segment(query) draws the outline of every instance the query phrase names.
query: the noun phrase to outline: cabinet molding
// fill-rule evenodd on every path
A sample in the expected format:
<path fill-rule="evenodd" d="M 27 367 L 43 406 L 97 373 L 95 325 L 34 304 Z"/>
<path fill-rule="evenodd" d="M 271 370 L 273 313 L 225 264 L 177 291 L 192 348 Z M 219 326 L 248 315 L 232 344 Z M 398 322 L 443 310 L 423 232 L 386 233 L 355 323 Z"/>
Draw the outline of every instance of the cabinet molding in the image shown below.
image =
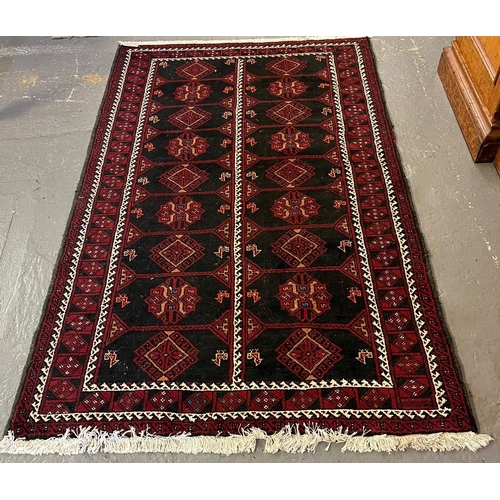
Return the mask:
<path fill-rule="evenodd" d="M 498 58 L 500 47 L 500 37 L 488 37 L 488 43 L 484 45 L 480 37 L 457 37 L 449 47 L 444 48 L 438 68 L 438 73 L 464 137 L 474 162 L 493 162 L 500 146 L 500 123 L 499 119 L 500 99 L 500 84 L 498 76 L 500 62 Z"/>

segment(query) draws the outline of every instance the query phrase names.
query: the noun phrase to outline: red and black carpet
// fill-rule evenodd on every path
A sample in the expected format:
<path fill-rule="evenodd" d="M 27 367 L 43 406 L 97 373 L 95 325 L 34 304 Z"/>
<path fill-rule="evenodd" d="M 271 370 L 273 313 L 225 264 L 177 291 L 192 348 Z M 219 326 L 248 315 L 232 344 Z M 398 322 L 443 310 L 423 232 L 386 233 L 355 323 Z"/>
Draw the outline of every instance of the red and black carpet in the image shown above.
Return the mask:
<path fill-rule="evenodd" d="M 47 308 L 8 434 L 0 449 L 12 453 L 51 453 L 165 451 L 232 453 L 253 450 L 259 438 L 265 441 L 266 451 L 306 451 L 323 442 L 342 442 L 347 450 L 476 449 L 489 443 L 489 437 L 478 435 L 459 381 L 426 272 L 422 248 L 389 127 L 367 39 L 175 45 L 122 45 L 118 52 Z"/>

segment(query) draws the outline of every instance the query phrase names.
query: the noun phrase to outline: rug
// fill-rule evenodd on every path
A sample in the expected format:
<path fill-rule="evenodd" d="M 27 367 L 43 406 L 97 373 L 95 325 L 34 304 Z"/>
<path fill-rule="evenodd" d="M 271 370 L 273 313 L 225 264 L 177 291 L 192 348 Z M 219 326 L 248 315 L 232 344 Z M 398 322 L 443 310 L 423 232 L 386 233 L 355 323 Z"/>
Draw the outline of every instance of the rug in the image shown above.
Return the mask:
<path fill-rule="evenodd" d="M 343 450 L 367 451 L 479 449 L 491 440 L 477 432 L 459 379 L 426 270 L 423 250 L 386 116 L 368 38 L 264 42 L 168 44 L 122 44 L 117 53 L 50 297 L 7 436 L 2 440 L 0 451 L 10 453 L 156 452 L 231 453 L 253 451 L 260 439 L 268 453 L 313 451 L 320 442 L 343 442 Z"/>

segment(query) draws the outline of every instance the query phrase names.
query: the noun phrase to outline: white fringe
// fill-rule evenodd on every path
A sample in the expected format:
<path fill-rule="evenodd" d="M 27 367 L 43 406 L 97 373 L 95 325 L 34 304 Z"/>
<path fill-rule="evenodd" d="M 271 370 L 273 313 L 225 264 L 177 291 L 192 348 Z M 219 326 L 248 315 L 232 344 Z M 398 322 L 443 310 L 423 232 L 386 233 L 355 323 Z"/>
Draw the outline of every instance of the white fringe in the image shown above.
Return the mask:
<path fill-rule="evenodd" d="M 268 453 L 276 453 L 281 450 L 290 453 L 314 452 L 318 444 L 322 442 L 328 443 L 327 451 L 332 443 L 344 443 L 341 452 L 349 451 L 362 453 L 369 452 L 387 452 L 404 451 L 410 448 L 420 451 L 452 451 L 467 450 L 475 452 L 489 444 L 493 440 L 490 436 L 477 434 L 473 432 L 421 434 L 399 436 L 393 435 L 381 435 L 367 436 L 365 432 L 359 436 L 338 430 L 324 429 L 305 427 L 305 434 L 298 434 L 296 429 L 288 427 L 274 435 L 267 436 L 264 451 Z"/>
<path fill-rule="evenodd" d="M 160 41 L 120 41 L 118 44 L 131 47 L 136 47 L 144 45 L 162 45 L 181 44 L 185 45 L 196 44 L 209 44 L 232 43 L 250 43 L 257 42 L 257 43 L 289 41 L 303 41 L 330 40 L 354 38 L 362 38 L 363 36 L 331 36 L 324 35 L 326 36 L 307 36 L 285 37 L 264 37 L 260 38 L 256 37 L 242 38 L 223 38 L 223 37 L 216 39 L 213 38 L 204 40 L 202 39 L 195 40 L 183 39 Z"/>
<path fill-rule="evenodd" d="M 304 433 L 300 435 L 298 426 L 287 426 L 276 434 L 268 435 L 259 428 L 243 429 L 239 435 L 224 436 L 191 436 L 186 433 L 174 436 L 156 436 L 145 431 L 136 434 L 134 427 L 127 431 L 116 431 L 111 433 L 92 428 L 81 427 L 77 430 L 68 430 L 64 435 L 47 439 L 37 439 L 29 440 L 22 438 L 16 439 L 11 431 L 0 442 L 0 453 L 7 454 L 45 455 L 50 454 L 68 455 L 106 453 L 115 453 L 119 454 L 144 452 L 177 453 L 197 454 L 202 453 L 213 453 L 225 455 L 255 452 L 258 439 L 265 441 L 264 452 L 273 454 L 281 451 L 295 454 L 299 453 L 314 452 L 319 443 L 328 443 L 327 451 L 332 443 L 344 443 L 341 452 L 386 452 L 403 451 L 410 448 L 420 451 L 447 451 L 466 450 L 474 452 L 486 446 L 493 440 L 490 436 L 477 434 L 472 432 L 454 433 L 421 434 L 404 436 L 382 435 L 368 436 L 364 433 L 358 437 L 347 432 L 304 426 Z"/>

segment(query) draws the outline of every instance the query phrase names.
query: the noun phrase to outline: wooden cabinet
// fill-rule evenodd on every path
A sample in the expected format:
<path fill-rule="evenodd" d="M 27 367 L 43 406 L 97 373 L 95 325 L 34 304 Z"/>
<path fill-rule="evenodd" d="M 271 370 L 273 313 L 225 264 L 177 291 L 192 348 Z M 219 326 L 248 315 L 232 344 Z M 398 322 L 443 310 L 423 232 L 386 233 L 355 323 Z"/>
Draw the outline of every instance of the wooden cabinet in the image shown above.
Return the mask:
<path fill-rule="evenodd" d="M 446 47 L 443 51 L 438 69 L 438 73 L 474 161 L 479 163 L 484 162 L 494 162 L 500 175 L 500 58 L 500 36 L 462 36 L 455 39 L 450 47 Z"/>

